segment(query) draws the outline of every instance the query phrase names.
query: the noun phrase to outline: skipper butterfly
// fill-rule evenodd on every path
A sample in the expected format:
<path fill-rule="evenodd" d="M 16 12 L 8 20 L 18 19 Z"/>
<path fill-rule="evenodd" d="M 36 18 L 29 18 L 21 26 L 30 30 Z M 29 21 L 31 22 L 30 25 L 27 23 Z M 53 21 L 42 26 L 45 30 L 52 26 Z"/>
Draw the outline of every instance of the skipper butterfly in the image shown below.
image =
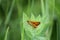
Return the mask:
<path fill-rule="evenodd" d="M 35 28 L 37 28 L 37 27 L 40 23 L 40 22 L 28 21 L 27 22 L 27 23 Z"/>

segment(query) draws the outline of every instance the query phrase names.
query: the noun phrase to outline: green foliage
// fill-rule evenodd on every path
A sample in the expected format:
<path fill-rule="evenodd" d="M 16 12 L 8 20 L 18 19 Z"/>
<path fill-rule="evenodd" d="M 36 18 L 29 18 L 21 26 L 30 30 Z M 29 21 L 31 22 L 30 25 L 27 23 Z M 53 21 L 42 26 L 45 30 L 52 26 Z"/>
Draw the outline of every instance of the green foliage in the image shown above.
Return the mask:
<path fill-rule="evenodd" d="M 57 36 L 58 36 L 58 40 L 60 39 L 59 36 L 60 38 L 60 30 L 59 32 L 60 28 L 60 0 L 0 0 L 0 40 L 57 40 Z M 27 20 L 36 21 L 42 22 L 41 23 L 38 27 L 39 28 L 35 28 L 37 29 L 31 27 L 30 25 L 26 23 Z M 44 33 L 47 31 L 48 31 L 47 33 L 47 37 Z"/>

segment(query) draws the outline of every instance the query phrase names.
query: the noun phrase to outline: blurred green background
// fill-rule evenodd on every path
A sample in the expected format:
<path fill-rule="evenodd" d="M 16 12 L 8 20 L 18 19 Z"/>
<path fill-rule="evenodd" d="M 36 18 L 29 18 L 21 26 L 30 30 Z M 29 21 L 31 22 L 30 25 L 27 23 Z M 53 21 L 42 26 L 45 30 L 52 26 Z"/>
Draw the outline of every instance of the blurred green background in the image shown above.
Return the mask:
<path fill-rule="evenodd" d="M 21 40 L 21 33 L 22 29 L 21 31 L 21 25 L 23 25 L 21 20 L 22 20 L 23 11 L 24 12 L 28 13 L 26 14 L 30 16 L 30 14 L 31 10 L 34 14 L 35 12 L 36 17 L 39 13 L 42 15 L 41 13 L 41 9 L 40 0 L 0 0 L 0 40 Z M 53 20 L 54 18 L 53 23 L 54 21 L 53 28 L 51 38 L 51 40 L 60 40 L 59 36 L 60 38 L 60 0 L 52 0 L 54 1 L 50 0 L 49 0 L 50 4 L 49 6 L 52 11 L 52 6 L 55 6 L 53 7 L 54 9 L 54 15 Z M 44 0 L 44 4 L 45 2 L 45 0 Z M 30 7 L 31 7 L 31 8 L 30 9 Z M 51 14 L 52 16 L 52 13 Z"/>

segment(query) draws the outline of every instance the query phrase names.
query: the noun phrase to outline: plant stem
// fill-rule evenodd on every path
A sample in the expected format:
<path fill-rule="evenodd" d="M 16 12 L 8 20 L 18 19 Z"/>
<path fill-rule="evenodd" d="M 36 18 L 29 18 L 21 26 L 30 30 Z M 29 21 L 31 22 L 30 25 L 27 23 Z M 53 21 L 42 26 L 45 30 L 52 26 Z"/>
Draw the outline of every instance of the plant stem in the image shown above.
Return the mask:
<path fill-rule="evenodd" d="M 45 1 L 41 0 L 41 5 L 42 15 L 44 16 L 45 13 L 44 2 Z"/>
<path fill-rule="evenodd" d="M 8 33 L 9 29 L 9 26 L 6 31 L 6 32 L 4 40 L 7 40 Z"/>
<path fill-rule="evenodd" d="M 15 0 L 13 0 L 12 3 L 10 10 L 8 13 L 8 17 L 7 15 L 5 22 L 5 25 L 8 24 L 9 21 L 11 16 L 12 12 L 15 2 Z"/>

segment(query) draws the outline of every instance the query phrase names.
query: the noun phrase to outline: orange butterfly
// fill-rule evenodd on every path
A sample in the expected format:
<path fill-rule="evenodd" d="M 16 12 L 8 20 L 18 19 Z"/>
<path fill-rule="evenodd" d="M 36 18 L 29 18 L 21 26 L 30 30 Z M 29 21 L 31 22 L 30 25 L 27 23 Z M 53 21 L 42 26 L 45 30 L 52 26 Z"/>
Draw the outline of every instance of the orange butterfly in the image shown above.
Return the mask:
<path fill-rule="evenodd" d="M 35 28 L 37 28 L 37 26 L 41 23 L 39 22 L 27 21 L 28 23 L 29 24 Z"/>

